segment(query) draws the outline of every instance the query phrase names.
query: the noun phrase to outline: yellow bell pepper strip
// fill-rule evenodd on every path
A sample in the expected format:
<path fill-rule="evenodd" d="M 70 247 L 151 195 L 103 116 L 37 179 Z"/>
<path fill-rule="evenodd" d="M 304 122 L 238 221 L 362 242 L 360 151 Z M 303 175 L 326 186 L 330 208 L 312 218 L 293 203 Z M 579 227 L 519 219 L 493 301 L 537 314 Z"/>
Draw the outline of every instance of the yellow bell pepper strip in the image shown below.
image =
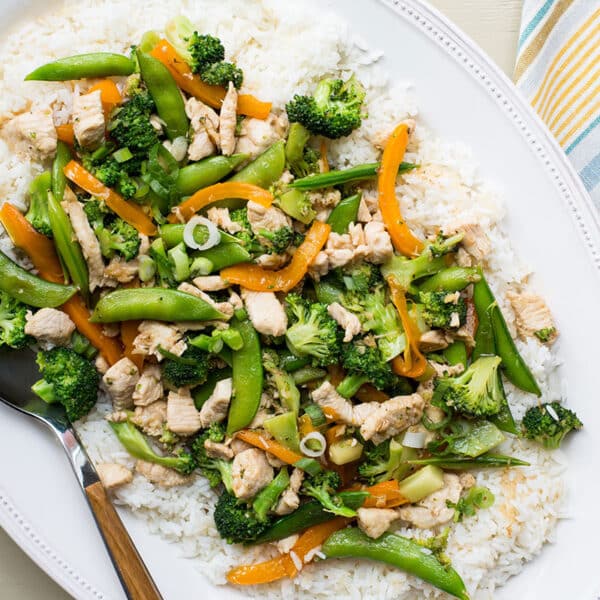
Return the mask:
<path fill-rule="evenodd" d="M 287 577 L 293 578 L 298 574 L 299 570 L 296 563 L 304 564 L 308 554 L 323 544 L 334 532 L 344 528 L 351 521 L 347 518 L 337 517 L 337 518 L 315 525 L 306 530 L 300 537 L 289 553 L 280 556 L 265 562 L 237 567 L 228 572 L 227 578 L 230 583 L 238 585 L 252 585 L 268 583 Z M 296 561 L 292 557 L 292 552 L 295 556 Z"/>
<path fill-rule="evenodd" d="M 192 73 L 188 65 L 178 54 L 174 47 L 166 39 L 161 39 L 152 50 L 150 54 L 166 66 L 180 88 L 213 108 L 219 109 L 227 92 L 223 87 L 209 85 L 203 82 L 199 76 Z M 271 111 L 271 103 L 261 101 L 249 94 L 238 94 L 237 113 L 260 119 L 266 119 Z"/>
<path fill-rule="evenodd" d="M 70 146 L 74 146 L 75 141 L 73 123 L 66 123 L 55 127 L 57 135 L 58 140 L 62 141 Z"/>
<path fill-rule="evenodd" d="M 182 203 L 173 208 L 173 212 L 169 217 L 169 222 L 175 223 L 180 220 L 187 221 L 195 214 L 212 203 L 230 198 L 238 198 L 255 202 L 266 208 L 270 207 L 274 199 L 272 194 L 268 191 L 258 186 L 246 183 L 236 182 L 225 182 L 215 184 L 198 191 Z"/>
<path fill-rule="evenodd" d="M 85 169 L 83 166 L 75 161 L 70 161 L 63 170 L 67 178 L 85 191 L 94 196 L 105 201 L 106 205 L 125 221 L 135 228 L 139 232 L 145 235 L 152 236 L 156 235 L 157 229 L 149 216 L 143 211 L 141 207 L 132 203 L 126 201 L 118 194 L 106 186 Z"/>
<path fill-rule="evenodd" d="M 393 508 L 410 502 L 402 495 L 399 489 L 399 485 L 397 479 L 391 479 L 363 489 L 371 494 L 365 501 L 363 506 L 369 508 Z"/>
<path fill-rule="evenodd" d="M 0 209 L 0 220 L 12 239 L 13 243 L 27 253 L 38 271 L 41 278 L 56 283 L 64 283 L 64 278 L 61 266 L 52 241 L 36 231 L 16 208 L 5 202 Z M 80 333 L 86 337 L 100 352 L 110 365 L 114 364 L 122 357 L 120 345 L 115 339 L 104 335 L 101 325 L 89 323 L 90 313 L 81 296 L 75 295 L 60 307 L 72 320 Z"/>
<path fill-rule="evenodd" d="M 400 123 L 393 132 L 384 149 L 378 179 L 378 191 L 379 205 L 384 223 L 396 250 L 405 255 L 413 257 L 418 255 L 424 248 L 423 242 L 414 236 L 403 219 L 396 194 L 395 189 L 397 173 L 403 158 L 408 142 L 408 127 L 406 123 Z"/>
<path fill-rule="evenodd" d="M 111 79 L 105 79 L 92 86 L 85 94 L 89 94 L 99 90 L 101 93 L 101 100 L 106 119 L 110 115 L 111 111 L 118 105 L 122 104 L 122 96 L 116 84 Z"/>
<path fill-rule="evenodd" d="M 392 275 L 387 280 L 391 293 L 392 300 L 398 311 L 405 334 L 406 338 L 406 346 L 404 352 L 404 356 L 397 356 L 392 361 L 392 369 L 396 374 L 407 377 L 416 378 L 423 375 L 427 367 L 427 360 L 421 352 L 419 348 L 420 332 L 417 325 L 409 314 L 404 290 Z"/>
<path fill-rule="evenodd" d="M 231 284 L 237 284 L 254 291 L 282 291 L 287 292 L 296 286 L 303 278 L 319 252 L 325 244 L 331 230 L 330 225 L 315 220 L 307 233 L 303 242 L 297 249 L 289 264 L 285 267 L 277 271 L 271 271 L 254 264 L 240 264 L 222 270 L 220 276 Z"/>

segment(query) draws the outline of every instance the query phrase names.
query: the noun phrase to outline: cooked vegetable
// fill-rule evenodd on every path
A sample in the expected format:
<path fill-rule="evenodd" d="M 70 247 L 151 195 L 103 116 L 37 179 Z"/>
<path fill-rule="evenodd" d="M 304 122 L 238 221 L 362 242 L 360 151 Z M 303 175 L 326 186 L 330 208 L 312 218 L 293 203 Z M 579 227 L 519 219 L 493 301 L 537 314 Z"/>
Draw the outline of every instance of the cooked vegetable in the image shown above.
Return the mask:
<path fill-rule="evenodd" d="M 264 522 L 271 521 L 268 517 L 268 513 L 276 504 L 280 496 L 289 485 L 290 480 L 287 468 L 283 467 L 275 477 L 255 498 L 252 504 L 252 507 L 259 521 Z"/>
<path fill-rule="evenodd" d="M 435 328 L 457 328 L 464 323 L 467 311 L 465 302 L 463 298 L 459 297 L 455 300 L 449 298 L 453 294 L 448 290 L 443 290 L 439 291 L 421 291 L 418 295 L 418 300 L 422 308 L 421 316 L 430 327 Z"/>
<path fill-rule="evenodd" d="M 27 345 L 32 340 L 25 334 L 26 316 L 28 309 L 26 305 L 4 292 L 0 290 L 0 347 L 5 346 L 16 349 L 19 349 Z"/>
<path fill-rule="evenodd" d="M 251 507 L 244 502 L 239 500 L 232 494 L 226 491 L 220 495 L 215 507 L 214 516 L 215 526 L 221 537 L 229 543 L 249 543 L 253 542 L 268 529 L 270 524 L 268 519 L 261 520 Z"/>
<path fill-rule="evenodd" d="M 134 65 L 131 59 L 122 55 L 104 52 L 95 53 L 85 54 L 62 58 L 39 67 L 25 77 L 26 81 L 34 80 L 39 81 L 62 81 L 113 76 L 127 76 L 134 72 Z"/>
<path fill-rule="evenodd" d="M 177 188 L 180 195 L 183 196 L 191 195 L 201 189 L 217 183 L 231 173 L 234 169 L 247 160 L 248 156 L 244 154 L 235 154 L 229 157 L 223 156 L 212 156 L 204 159 L 198 162 L 189 164 L 179 170 L 177 180 Z"/>
<path fill-rule="evenodd" d="M 330 471 L 323 471 L 304 479 L 302 486 L 302 493 L 309 496 L 313 497 L 321 503 L 325 510 L 337 515 L 345 517 L 352 517 L 356 515 L 356 511 L 344 505 L 343 500 L 335 491 L 341 486 L 341 478 L 336 472 Z"/>
<path fill-rule="evenodd" d="M 169 384 L 175 388 L 190 387 L 201 384 L 206 380 L 208 373 L 212 366 L 212 360 L 210 354 L 191 346 L 181 356 L 169 355 L 161 364 L 161 371 L 163 379 Z"/>
<path fill-rule="evenodd" d="M 524 417 L 522 423 L 522 432 L 524 436 L 537 442 L 549 449 L 557 449 L 570 431 L 582 429 L 583 424 L 574 412 L 564 407 L 558 402 L 553 402 L 529 408 Z"/>
<path fill-rule="evenodd" d="M 46 236 L 52 237 L 52 231 L 48 215 L 48 193 L 51 189 L 52 175 L 50 171 L 46 171 L 33 179 L 29 188 L 30 201 L 28 210 L 25 217 L 37 231 Z"/>
<path fill-rule="evenodd" d="M 232 486 L 232 463 L 224 459 L 211 457 L 207 453 L 204 444 L 206 440 L 221 443 L 225 437 L 224 428 L 219 424 L 213 424 L 194 440 L 192 444 L 191 452 L 195 465 L 207 479 L 211 487 L 216 487 L 222 483 L 227 491 L 231 494 Z"/>
<path fill-rule="evenodd" d="M 466 517 L 474 516 L 479 509 L 484 509 L 489 508 L 494 504 L 495 496 L 488 488 L 475 486 L 470 489 L 466 495 L 462 497 L 455 504 L 447 500 L 447 505 L 455 510 L 454 522 L 460 522 Z"/>
<path fill-rule="evenodd" d="M 361 194 L 355 194 L 341 200 L 337 206 L 335 206 L 328 218 L 327 221 L 334 233 L 343 234 L 347 232 L 351 223 L 355 223 L 357 220 L 357 216 L 361 198 Z"/>
<path fill-rule="evenodd" d="M 285 153 L 288 166 L 293 175 L 300 178 L 319 172 L 319 156 L 316 150 L 306 145 L 310 137 L 310 133 L 301 123 L 292 123 L 288 132 L 288 136 L 285 147 Z"/>

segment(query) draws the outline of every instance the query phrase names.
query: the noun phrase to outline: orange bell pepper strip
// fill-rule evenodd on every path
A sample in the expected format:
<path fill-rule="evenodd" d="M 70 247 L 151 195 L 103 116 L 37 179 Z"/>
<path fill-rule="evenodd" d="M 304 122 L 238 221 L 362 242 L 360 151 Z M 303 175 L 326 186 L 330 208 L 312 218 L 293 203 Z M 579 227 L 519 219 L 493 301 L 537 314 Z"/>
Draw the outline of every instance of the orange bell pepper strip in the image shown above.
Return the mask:
<path fill-rule="evenodd" d="M 157 230 L 151 218 L 143 211 L 141 207 L 132 203 L 126 201 L 118 194 L 98 180 L 79 163 L 72 160 L 65 166 L 64 171 L 65 176 L 71 181 L 90 194 L 105 201 L 106 205 L 125 221 L 134 227 L 138 232 L 150 236 L 156 235 Z"/>
<path fill-rule="evenodd" d="M 367 383 L 362 385 L 354 396 L 362 402 L 384 402 L 390 399 L 389 395 L 377 389 L 372 385 Z"/>
<path fill-rule="evenodd" d="M 378 193 L 379 205 L 384 223 L 396 250 L 405 255 L 413 257 L 419 254 L 424 248 L 423 242 L 414 236 L 403 219 L 395 190 L 396 180 L 398 169 L 403 159 L 408 141 L 408 127 L 406 123 L 400 123 L 392 133 L 384 149 L 378 176 Z"/>
<path fill-rule="evenodd" d="M 179 220 L 188 221 L 193 215 L 212 203 L 222 200 L 232 198 L 238 198 L 255 202 L 266 208 L 270 207 L 274 199 L 272 194 L 268 191 L 258 186 L 252 184 L 237 182 L 226 182 L 224 183 L 218 183 L 198 191 L 185 201 L 174 208 L 172 214 L 168 216 L 171 223 L 177 223 Z"/>
<path fill-rule="evenodd" d="M 122 103 L 122 96 L 116 84 L 111 79 L 104 79 L 92 86 L 85 94 L 89 94 L 99 90 L 101 93 L 101 100 L 106 118 L 116 106 Z"/>
<path fill-rule="evenodd" d="M 209 85 L 202 81 L 200 76 L 193 74 L 187 63 L 180 57 L 174 47 L 166 39 L 161 39 L 150 53 L 155 58 L 167 67 L 179 87 L 186 92 L 212 107 L 219 110 L 226 93 L 225 89 L 220 86 Z M 266 119 L 270 113 L 272 104 L 268 102 L 263 102 L 248 94 L 238 94 L 237 113 L 260 119 Z"/>
<path fill-rule="evenodd" d="M 392 275 L 387 280 L 390 288 L 392 301 L 398 311 L 405 334 L 406 338 L 406 344 L 403 357 L 399 355 L 392 360 L 392 369 L 396 374 L 412 378 L 416 378 L 423 375 L 427 367 L 427 361 L 425 357 L 421 352 L 419 348 L 420 332 L 416 324 L 409 314 L 404 290 Z"/>
<path fill-rule="evenodd" d="M 300 438 L 303 439 L 307 435 L 311 433 L 320 431 L 312 423 L 311 419 L 308 414 L 304 414 L 299 417 L 298 422 L 298 426 Z"/>
<path fill-rule="evenodd" d="M 349 523 L 350 519 L 338 517 L 329 521 L 310 527 L 300 537 L 289 553 L 258 564 L 241 566 L 233 569 L 227 574 L 227 578 L 230 583 L 238 585 L 252 585 L 268 583 L 287 577 L 295 577 L 299 571 L 296 562 L 304 563 L 309 561 L 306 556 L 320 546 L 336 531 L 343 528 Z M 296 556 L 296 561 L 291 557 L 292 553 Z"/>
<path fill-rule="evenodd" d="M 121 324 L 121 338 L 124 348 L 123 354 L 136 365 L 140 374 L 144 364 L 144 355 L 133 353 L 133 343 L 138 334 L 138 327 L 141 321 L 137 320 L 133 320 L 131 321 L 123 321 Z"/>
<path fill-rule="evenodd" d="M 363 507 L 370 508 L 390 508 L 410 503 L 400 492 L 398 482 L 395 478 L 364 489 L 371 495 L 364 501 Z"/>
<path fill-rule="evenodd" d="M 55 127 L 57 135 L 57 138 L 70 146 L 74 146 L 75 141 L 73 123 L 67 123 Z"/>
<path fill-rule="evenodd" d="M 19 211 L 12 205 L 4 203 L 0 210 L 0 220 L 6 229 L 14 244 L 27 253 L 38 271 L 41 278 L 56 283 L 64 283 L 64 278 L 61 266 L 52 241 L 36 231 Z M 110 365 L 115 364 L 121 357 L 121 348 L 117 341 L 103 334 L 101 325 L 88 322 L 91 314 L 80 295 L 75 295 L 60 307 L 68 315 L 79 330 L 101 353 Z"/>
<path fill-rule="evenodd" d="M 318 221 L 314 221 L 303 242 L 297 249 L 288 265 L 277 271 L 271 271 L 254 264 L 244 263 L 223 269 L 220 273 L 222 278 L 232 284 L 237 284 L 254 291 L 282 291 L 287 292 L 296 286 L 303 278 L 319 252 L 325 244 L 329 235 L 331 228 L 328 224 Z"/>
<path fill-rule="evenodd" d="M 234 436 L 245 442 L 269 453 L 286 463 L 292 465 L 305 458 L 304 456 L 288 449 L 278 442 L 272 439 L 267 438 L 255 431 L 249 430 L 240 430 Z"/>

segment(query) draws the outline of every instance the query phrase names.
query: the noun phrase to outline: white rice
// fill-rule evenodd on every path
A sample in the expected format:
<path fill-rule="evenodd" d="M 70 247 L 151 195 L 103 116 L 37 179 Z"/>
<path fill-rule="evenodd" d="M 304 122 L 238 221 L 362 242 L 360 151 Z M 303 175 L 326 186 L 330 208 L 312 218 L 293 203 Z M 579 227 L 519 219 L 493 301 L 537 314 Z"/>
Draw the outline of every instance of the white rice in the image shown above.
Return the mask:
<path fill-rule="evenodd" d="M 0 123 L 30 106 L 53 105 L 57 122 L 65 122 L 70 114 L 72 84 L 23 83 L 23 76 L 39 64 L 69 54 L 97 51 L 125 52 L 148 29 L 162 29 L 167 21 L 180 12 L 190 17 L 200 29 L 221 36 L 229 55 L 245 70 L 244 90 L 271 101 L 279 110 L 294 93 L 308 92 L 322 75 L 346 76 L 355 71 L 367 88 L 368 119 L 350 138 L 330 144 L 329 159 L 337 168 L 378 159 L 370 138 L 389 129 L 401 119 L 419 116 L 415 100 L 408 85 L 389 86 L 384 72 L 376 65 L 378 54 L 368 49 L 338 18 L 306 4 L 271 0 L 255 1 L 146 0 L 133 16 L 130 0 L 74 0 L 23 23 L 0 46 L 3 79 L 0 85 Z M 478 483 L 489 487 L 497 498 L 494 506 L 455 526 L 450 536 L 448 552 L 474 599 L 493 598 L 494 589 L 520 570 L 551 538 L 566 495 L 563 480 L 564 460 L 560 453 L 550 454 L 522 440 L 506 441 L 504 451 L 532 462 L 531 468 L 487 471 L 477 475 Z M 422 164 L 422 170 L 407 175 L 397 189 L 405 216 L 414 229 L 424 235 L 460 216 L 483 224 L 494 245 L 488 276 L 511 323 L 512 313 L 502 296 L 509 283 L 522 281 L 529 272 L 516 256 L 500 226 L 503 215 L 502 201 L 492 185 L 479 179 L 476 161 L 464 145 L 439 140 L 419 125 L 407 158 Z M 274 548 L 244 549 L 224 543 L 215 531 L 212 516 L 215 495 L 201 477 L 187 487 L 162 490 L 136 474 L 133 483 L 114 492 L 116 501 L 131 508 L 154 532 L 179 545 L 175 552 L 194 559 L 201 574 L 217 584 L 224 584 L 226 571 L 235 565 L 263 560 L 275 553 Z M 374 563 L 346 560 L 305 566 L 298 578 L 244 591 L 265 598 L 323 598 L 328 597 L 399 599 L 446 597 L 440 592 L 401 571 Z M 102 418 L 109 408 L 102 403 L 78 428 L 94 461 L 133 464 Z M 27 185 L 42 166 L 15 158 L 0 139 L 0 196 L 21 208 L 25 206 Z M 555 355 L 534 340 L 518 345 L 541 386 L 544 401 L 559 400 L 562 396 Z M 516 419 L 537 399 L 507 385 L 509 397 Z M 5 236 L 0 236 L 0 249 L 11 246 Z M 416 535 L 408 530 L 399 530 L 406 535 Z"/>

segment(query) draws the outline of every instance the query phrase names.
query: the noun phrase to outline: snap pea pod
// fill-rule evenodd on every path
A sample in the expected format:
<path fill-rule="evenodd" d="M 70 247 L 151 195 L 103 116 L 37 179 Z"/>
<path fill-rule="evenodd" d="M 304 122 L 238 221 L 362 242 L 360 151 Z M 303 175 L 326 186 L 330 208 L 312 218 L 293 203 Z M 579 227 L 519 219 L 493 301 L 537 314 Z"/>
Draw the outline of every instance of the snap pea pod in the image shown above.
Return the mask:
<path fill-rule="evenodd" d="M 134 73 L 134 65 L 132 60 L 126 56 L 112 53 L 99 52 L 66 57 L 46 64 L 39 67 L 26 76 L 24 80 L 51 81 L 62 81 L 114 76 L 126 76 Z"/>
<path fill-rule="evenodd" d="M 443 351 L 443 355 L 451 366 L 461 364 L 466 368 L 468 358 L 466 346 L 464 342 L 457 340 L 451 344 L 445 349 Z"/>
<path fill-rule="evenodd" d="M 89 279 L 88 268 L 80 246 L 77 240 L 70 220 L 60 203 L 54 196 L 52 192 L 48 192 L 48 215 L 56 249 L 72 280 L 84 298 L 89 298 Z"/>
<path fill-rule="evenodd" d="M 211 262 L 212 266 L 211 272 L 215 272 L 230 266 L 251 260 L 251 256 L 243 246 L 233 243 L 226 243 L 207 250 L 197 252 L 193 254 L 193 259 L 200 257 L 206 258 Z"/>
<path fill-rule="evenodd" d="M 212 394 L 218 382 L 231 377 L 232 373 L 231 369 L 228 367 L 210 372 L 205 382 L 196 388 L 192 393 L 196 409 L 200 410 L 205 402 Z"/>
<path fill-rule="evenodd" d="M 185 110 L 185 105 L 179 89 L 175 81 L 169 71 L 160 61 L 138 49 L 136 52 L 142 77 L 155 103 L 158 115 L 166 123 L 166 133 L 170 140 L 188 135 L 189 122 Z"/>
<path fill-rule="evenodd" d="M 129 289 L 120 289 L 107 294 L 98 301 L 90 319 L 91 322 L 106 323 L 132 320 L 185 321 L 200 321 L 221 319 L 226 316 L 204 300 L 193 295 L 178 290 L 165 288 L 133 288 Z"/>
<path fill-rule="evenodd" d="M 349 197 L 342 199 L 336 207 L 332 211 L 327 220 L 327 222 L 331 227 L 332 232 L 339 234 L 343 234 L 347 232 L 350 224 L 356 222 L 359 207 L 361 199 L 361 194 L 356 194 Z"/>
<path fill-rule="evenodd" d="M 298 357 L 292 353 L 286 350 L 280 356 L 280 367 L 284 370 L 288 372 L 292 372 L 301 368 L 309 364 L 311 360 L 310 357 Z"/>
<path fill-rule="evenodd" d="M 296 180 L 290 184 L 290 187 L 300 189 L 308 190 L 334 186 L 356 181 L 373 178 L 377 176 L 380 166 L 380 162 L 374 162 L 355 166 L 347 169 L 330 171 L 325 173 L 310 175 Z M 398 175 L 407 172 L 420 166 L 412 163 L 402 162 L 398 170 Z"/>
<path fill-rule="evenodd" d="M 266 531 L 253 543 L 258 544 L 280 540 L 310 527 L 333 519 L 336 515 L 325 510 L 320 502 L 312 500 L 302 505 L 292 513 L 276 520 L 270 528 Z M 351 509 L 355 510 L 361 507 L 369 495 L 367 491 L 353 491 L 351 492 L 341 492 L 338 494 L 344 505 Z"/>
<path fill-rule="evenodd" d="M 489 418 L 491 422 L 503 431 L 516 435 L 520 432 L 516 424 L 504 390 L 504 386 L 502 382 L 502 378 L 500 378 L 499 385 L 501 389 L 502 399 L 500 410 L 497 414 Z"/>
<path fill-rule="evenodd" d="M 460 291 L 472 283 L 478 282 L 481 278 L 476 267 L 449 267 L 431 276 L 418 286 L 419 291 L 433 291 L 444 290 L 450 292 Z"/>
<path fill-rule="evenodd" d="M 276 503 L 281 495 L 289 485 L 290 479 L 287 468 L 283 467 L 271 482 L 264 488 L 260 491 L 253 501 L 252 507 L 259 520 L 266 521 L 268 512 Z"/>
<path fill-rule="evenodd" d="M 177 189 L 182 196 L 188 196 L 203 188 L 207 187 L 216 183 L 228 175 L 237 167 L 247 159 L 249 155 L 243 154 L 235 154 L 229 157 L 223 156 L 212 156 L 195 163 L 190 164 L 180 169 L 178 173 L 177 182 Z"/>
<path fill-rule="evenodd" d="M 67 185 L 67 179 L 64 173 L 64 169 L 71 160 L 72 158 L 71 152 L 67 144 L 59 140 L 57 143 L 57 149 L 55 158 L 52 167 L 52 184 L 51 188 L 55 198 L 60 202 L 63 200 L 65 189 Z"/>
<path fill-rule="evenodd" d="M 326 278 L 324 278 L 317 282 L 314 282 L 315 291 L 319 302 L 327 305 L 338 301 L 343 293 L 342 288 L 336 283 Z"/>
<path fill-rule="evenodd" d="M 232 352 L 233 397 L 229 409 L 227 425 L 227 434 L 230 435 L 250 424 L 254 417 L 260 404 L 264 376 L 263 371 L 261 347 L 259 337 L 249 319 L 242 319 L 234 318 L 230 326 L 241 334 L 244 344 L 240 350 Z"/>
<path fill-rule="evenodd" d="M 443 565 L 434 555 L 426 553 L 423 547 L 413 540 L 391 533 L 385 533 L 377 539 L 372 539 L 360 530 L 356 528 L 346 528 L 333 533 L 322 546 L 322 552 L 329 558 L 356 558 L 367 559 L 382 562 L 398 568 L 423 580 L 461 600 L 470 600 L 464 583 L 458 573 L 450 566 Z"/>
<path fill-rule="evenodd" d="M 76 293 L 76 287 L 52 283 L 41 279 L 22 268 L 0 251 L 0 290 L 28 305 L 40 308 L 48 307 L 54 308 L 63 304 Z"/>
<path fill-rule="evenodd" d="M 276 142 L 250 163 L 228 180 L 231 181 L 249 183 L 266 189 L 280 178 L 285 167 L 285 155 L 284 142 L 281 140 Z"/>
<path fill-rule="evenodd" d="M 481 271 L 480 272 L 481 279 L 474 287 L 474 294 L 473 298 L 479 321 L 479 327 L 475 339 L 476 345 L 474 351 L 475 357 L 485 353 L 496 353 L 502 360 L 501 368 L 509 381 L 522 390 L 541 397 L 541 391 L 533 375 L 518 350 L 495 298 Z M 480 342 L 482 347 L 477 349 Z"/>
<path fill-rule="evenodd" d="M 181 224 L 164 224 L 159 227 L 159 234 L 168 249 L 178 245 L 184 241 L 184 233 L 185 225 Z M 196 242 L 200 244 L 206 241 L 208 234 L 207 228 L 200 225 L 194 229 L 194 238 Z M 219 230 L 221 235 L 220 244 L 224 244 L 239 243 L 239 240 L 235 237 L 223 231 Z"/>
<path fill-rule="evenodd" d="M 462 470 L 486 468 L 497 468 L 519 466 L 529 466 L 530 463 L 514 457 L 496 454 L 485 454 L 474 458 L 459 456 L 453 456 L 433 457 L 422 459 L 418 459 L 407 461 L 409 464 L 417 466 L 428 465 L 434 465 L 443 469 L 456 470 Z"/>
<path fill-rule="evenodd" d="M 322 378 L 326 376 L 327 372 L 323 369 L 311 366 L 306 366 L 298 369 L 293 372 L 293 378 L 294 382 L 298 385 L 302 385 L 314 380 Z"/>

